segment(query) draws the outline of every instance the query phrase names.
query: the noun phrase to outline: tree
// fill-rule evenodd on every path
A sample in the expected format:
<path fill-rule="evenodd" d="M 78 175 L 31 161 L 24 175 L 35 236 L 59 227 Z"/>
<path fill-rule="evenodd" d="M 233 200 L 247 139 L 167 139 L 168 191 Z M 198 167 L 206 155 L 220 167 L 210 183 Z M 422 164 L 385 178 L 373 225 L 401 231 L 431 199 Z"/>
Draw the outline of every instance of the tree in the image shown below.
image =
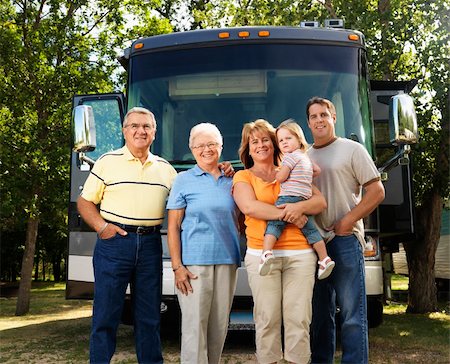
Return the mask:
<path fill-rule="evenodd" d="M 12 230 L 20 226 L 20 219 L 26 220 L 26 236 L 24 244 L 18 300 L 15 315 L 22 315 L 28 312 L 32 273 L 38 229 L 43 218 L 47 219 L 46 223 L 57 230 L 56 235 L 63 236 L 66 229 L 66 214 L 57 212 L 67 210 L 70 139 L 70 108 L 71 98 L 74 93 L 109 92 L 113 90 L 114 83 L 110 76 L 116 68 L 115 47 L 127 39 L 129 29 L 137 27 L 127 25 L 126 12 L 133 8 L 160 31 L 170 30 L 165 21 L 159 22 L 150 15 L 151 1 L 145 6 L 136 1 L 102 0 L 89 2 L 85 0 L 59 1 L 51 0 L 20 0 L 11 2 L 1 2 L 0 9 L 0 78 L 2 86 L 0 90 L 0 107 L 2 118 L 0 122 L 1 146 L 1 166 L 2 222 L 9 221 L 8 227 Z M 140 26 L 143 31 L 150 31 L 146 26 Z M 7 229 L 2 223 L 2 231 Z"/>
<path fill-rule="evenodd" d="M 449 91 L 450 77 L 450 32 L 449 26 L 450 4 L 446 1 L 436 1 L 432 3 L 424 1 L 416 4 L 421 16 L 421 27 L 429 36 L 417 44 L 417 50 L 422 68 L 416 75 L 422 80 L 421 94 L 423 102 L 419 104 L 418 111 L 421 141 L 415 151 L 414 165 L 416 173 L 414 173 L 415 190 L 417 206 L 416 210 L 418 230 L 417 239 L 405 246 L 410 274 L 410 280 L 408 312 L 417 313 L 436 311 L 436 295 L 434 266 L 436 250 L 439 242 L 440 235 L 442 208 L 445 200 L 449 199 L 449 145 L 450 95 Z"/>
<path fill-rule="evenodd" d="M 355 11 L 356 7 L 362 4 L 358 2 L 333 1 L 337 13 L 343 13 L 344 17 L 352 22 L 350 27 L 359 28 L 366 34 L 373 77 L 385 80 L 398 80 L 417 79 L 419 83 L 415 92 L 418 119 L 421 142 L 413 148 L 414 188 L 416 207 L 417 236 L 415 240 L 404 244 L 407 255 L 410 277 L 408 312 L 419 313 L 435 311 L 437 307 L 434 267 L 435 255 L 439 239 L 443 199 L 449 196 L 449 107 L 448 103 L 450 67 L 448 61 L 450 55 L 448 22 L 450 4 L 446 1 L 402 1 L 380 0 L 376 2 L 367 2 L 377 11 L 369 12 Z"/>

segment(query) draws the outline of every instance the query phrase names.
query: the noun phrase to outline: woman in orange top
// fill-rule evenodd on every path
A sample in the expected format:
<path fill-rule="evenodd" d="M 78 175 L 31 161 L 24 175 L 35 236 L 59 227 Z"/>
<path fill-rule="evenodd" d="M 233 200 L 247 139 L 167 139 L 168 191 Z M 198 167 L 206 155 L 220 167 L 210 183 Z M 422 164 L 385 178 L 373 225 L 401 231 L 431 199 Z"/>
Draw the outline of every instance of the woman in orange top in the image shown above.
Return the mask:
<path fill-rule="evenodd" d="M 259 119 L 243 126 L 241 145 L 239 150 L 240 158 L 246 169 L 236 173 L 233 179 L 233 195 L 237 205 L 245 215 L 247 246 L 245 264 L 254 302 L 254 317 L 256 333 L 256 355 L 259 363 L 275 363 L 283 358 L 281 339 L 281 327 L 284 326 L 284 359 L 293 363 L 308 363 L 310 359 L 310 349 L 309 330 L 312 314 L 311 305 L 317 259 L 315 254 L 299 229 L 306 221 L 306 215 L 314 215 L 322 211 L 326 206 L 325 200 L 317 188 L 313 187 L 313 196 L 308 200 L 292 204 L 286 204 L 283 209 L 274 206 L 281 186 L 275 179 L 280 153 L 276 141 L 275 128 L 265 120 Z M 275 256 L 270 275 L 260 276 L 258 270 L 267 220 L 277 220 L 278 218 L 289 222 L 274 247 L 273 252 Z"/>

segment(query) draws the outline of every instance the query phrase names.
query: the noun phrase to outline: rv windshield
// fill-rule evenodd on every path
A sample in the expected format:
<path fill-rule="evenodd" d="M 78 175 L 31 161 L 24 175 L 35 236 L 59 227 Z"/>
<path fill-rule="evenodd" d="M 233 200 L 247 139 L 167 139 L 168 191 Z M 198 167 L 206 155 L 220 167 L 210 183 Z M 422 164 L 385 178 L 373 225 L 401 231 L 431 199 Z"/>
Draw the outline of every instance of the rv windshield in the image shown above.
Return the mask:
<path fill-rule="evenodd" d="M 193 159 L 188 146 L 189 133 L 192 126 L 201 122 L 210 122 L 216 124 L 224 137 L 224 147 L 222 156 L 224 160 L 237 161 L 241 134 L 242 124 L 260 118 L 266 119 L 275 126 L 286 119 L 293 118 L 302 126 L 308 141 L 313 142 L 306 122 L 305 107 L 308 100 L 314 96 L 326 97 L 335 103 L 337 114 L 336 134 L 340 136 L 357 140 L 371 153 L 373 144 L 372 125 L 370 121 L 365 57 L 363 49 L 358 48 L 329 45 L 267 44 L 249 44 L 158 51 L 134 56 L 130 61 L 130 74 L 128 93 L 128 107 L 143 106 L 153 111 L 158 123 L 156 139 L 152 147 L 153 152 L 160 155 L 179 167 L 190 164 Z"/>

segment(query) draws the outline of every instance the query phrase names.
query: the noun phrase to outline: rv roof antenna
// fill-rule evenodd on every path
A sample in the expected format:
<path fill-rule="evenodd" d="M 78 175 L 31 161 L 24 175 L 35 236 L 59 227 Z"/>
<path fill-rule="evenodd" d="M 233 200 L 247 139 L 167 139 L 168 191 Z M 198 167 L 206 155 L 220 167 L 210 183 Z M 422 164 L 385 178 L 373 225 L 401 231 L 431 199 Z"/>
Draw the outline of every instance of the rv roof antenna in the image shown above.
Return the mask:
<path fill-rule="evenodd" d="M 320 26 L 319 22 L 317 21 L 303 21 L 300 23 L 300 27 L 313 27 L 315 28 Z"/>
<path fill-rule="evenodd" d="M 342 19 L 326 19 L 325 22 L 325 27 L 334 28 L 344 28 L 344 20 Z"/>

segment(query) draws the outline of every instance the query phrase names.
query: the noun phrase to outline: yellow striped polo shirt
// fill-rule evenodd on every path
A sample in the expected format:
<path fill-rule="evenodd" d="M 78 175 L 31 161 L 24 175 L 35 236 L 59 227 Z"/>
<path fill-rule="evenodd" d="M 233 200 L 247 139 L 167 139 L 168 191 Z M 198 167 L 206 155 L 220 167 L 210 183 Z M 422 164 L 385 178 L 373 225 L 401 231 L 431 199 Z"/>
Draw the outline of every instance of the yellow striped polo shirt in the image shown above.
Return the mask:
<path fill-rule="evenodd" d="M 150 153 L 146 161 L 143 165 L 140 160 L 132 155 L 128 148 L 125 146 L 117 150 L 104 154 L 97 160 L 86 181 L 81 194 L 83 198 L 96 204 L 100 204 L 100 214 L 104 219 L 124 224 L 142 226 L 151 226 L 163 224 L 166 200 L 174 179 L 178 172 L 164 159 Z"/>

